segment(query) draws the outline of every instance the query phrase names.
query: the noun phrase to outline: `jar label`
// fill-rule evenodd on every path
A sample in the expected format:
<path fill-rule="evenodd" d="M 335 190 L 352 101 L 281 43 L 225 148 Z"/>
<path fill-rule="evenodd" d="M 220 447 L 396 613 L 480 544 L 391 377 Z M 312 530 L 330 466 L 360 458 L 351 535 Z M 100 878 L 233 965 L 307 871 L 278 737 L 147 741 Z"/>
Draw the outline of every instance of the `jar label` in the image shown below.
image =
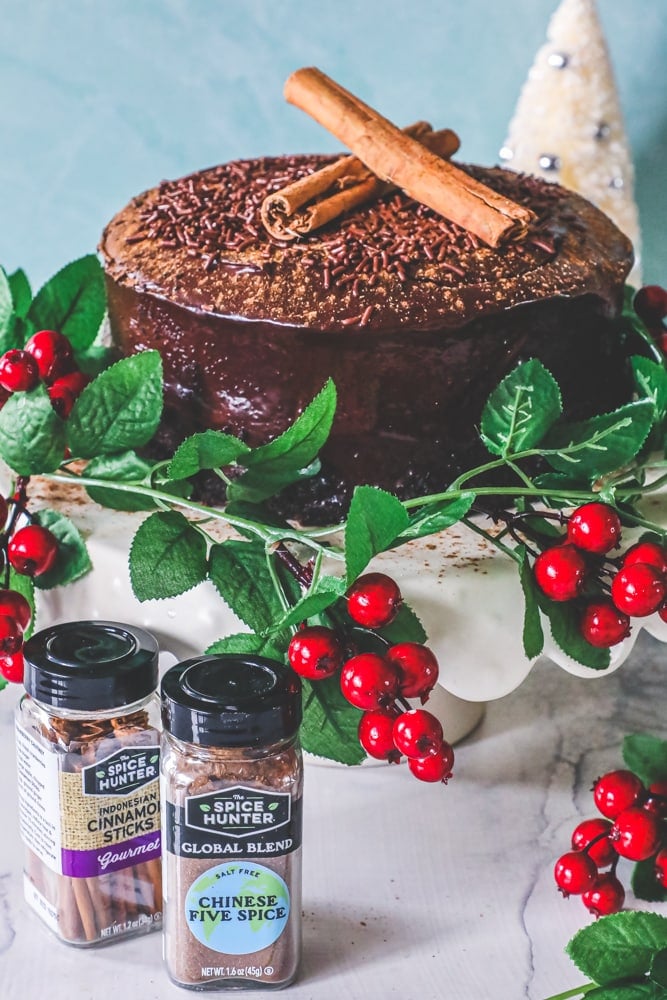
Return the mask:
<path fill-rule="evenodd" d="M 53 753 L 21 727 L 16 726 L 20 824 L 22 840 L 49 868 L 59 874 L 77 877 L 92 877 L 120 870 L 160 856 L 159 745 L 118 747 L 118 742 L 112 752 L 82 767 L 82 755 Z"/>
<path fill-rule="evenodd" d="M 252 862 L 226 862 L 204 871 L 190 886 L 185 899 L 185 917 L 188 928 L 197 940 L 211 950 L 230 955 L 246 955 L 259 952 L 275 943 L 286 928 L 290 913 L 290 895 L 286 883 L 277 873 L 266 867 Z"/>
<path fill-rule="evenodd" d="M 234 785 L 216 791 L 187 797 L 182 807 L 168 801 L 166 812 L 166 847 L 173 854 L 195 858 L 206 858 L 214 856 L 252 856 L 275 857 L 291 853 L 301 845 L 301 798 L 293 800 L 290 794 L 273 790 Z"/>

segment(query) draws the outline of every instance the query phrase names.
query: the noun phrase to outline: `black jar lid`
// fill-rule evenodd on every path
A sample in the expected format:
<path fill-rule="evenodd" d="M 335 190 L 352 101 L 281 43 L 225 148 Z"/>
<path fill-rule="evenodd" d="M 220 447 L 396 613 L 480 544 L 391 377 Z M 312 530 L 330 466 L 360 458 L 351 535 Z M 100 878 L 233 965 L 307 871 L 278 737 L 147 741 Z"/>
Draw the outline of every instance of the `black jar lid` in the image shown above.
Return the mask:
<path fill-rule="evenodd" d="M 81 711 L 107 710 L 134 703 L 153 693 L 158 685 L 158 643 L 152 635 L 143 629 L 117 622 L 91 620 L 68 622 L 55 625 L 35 633 L 25 644 L 23 652 L 25 665 L 24 682 L 27 693 L 39 701 L 57 708 Z"/>
<path fill-rule="evenodd" d="M 302 716 L 300 679 L 292 670 L 278 662 L 267 658 L 232 654 L 202 656 L 186 660 L 169 669 L 161 681 L 163 728 L 177 738 L 190 743 L 214 747 L 260 747 L 292 738 L 298 730 Z"/>

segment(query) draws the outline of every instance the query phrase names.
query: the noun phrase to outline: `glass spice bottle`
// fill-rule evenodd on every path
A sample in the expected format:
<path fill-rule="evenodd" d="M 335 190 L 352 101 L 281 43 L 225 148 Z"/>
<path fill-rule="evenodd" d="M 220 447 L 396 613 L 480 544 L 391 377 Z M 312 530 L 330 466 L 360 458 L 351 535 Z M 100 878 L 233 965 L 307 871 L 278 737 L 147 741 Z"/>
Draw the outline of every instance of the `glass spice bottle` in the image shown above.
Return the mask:
<path fill-rule="evenodd" d="M 303 769 L 298 733 L 301 717 L 301 686 L 299 676 L 278 662 L 254 656 L 212 655 L 190 659 L 171 668 L 162 679 L 163 740 L 162 745 L 165 920 L 164 948 L 168 973 L 175 983 L 194 989 L 280 988 L 289 984 L 296 975 L 301 949 L 301 838 Z"/>
<path fill-rule="evenodd" d="M 151 634 L 141 629 L 109 621 L 66 622 L 38 632 L 24 646 L 26 692 L 16 709 L 16 732 L 20 828 L 25 847 L 24 884 L 26 900 L 61 939 L 73 945 L 94 945 L 139 934 L 160 926 L 162 912 L 159 771 L 158 644 Z"/>

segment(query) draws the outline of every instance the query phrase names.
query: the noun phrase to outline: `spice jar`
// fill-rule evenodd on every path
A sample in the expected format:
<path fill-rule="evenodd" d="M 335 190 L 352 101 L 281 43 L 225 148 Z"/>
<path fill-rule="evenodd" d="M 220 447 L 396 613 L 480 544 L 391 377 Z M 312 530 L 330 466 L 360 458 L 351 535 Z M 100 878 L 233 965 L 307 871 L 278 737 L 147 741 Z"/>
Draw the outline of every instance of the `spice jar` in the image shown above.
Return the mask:
<path fill-rule="evenodd" d="M 77 945 L 93 945 L 138 934 L 160 926 L 162 905 L 160 857 L 159 734 L 159 706 L 155 691 L 158 679 L 158 647 L 155 638 L 144 630 L 109 621 L 87 621 L 59 624 L 35 634 L 24 646 L 26 693 L 17 707 L 16 728 L 20 826 L 25 848 L 24 886 L 27 901 L 63 941 Z"/>
<path fill-rule="evenodd" d="M 300 678 L 287 667 L 266 658 L 215 654 L 191 659 L 170 668 L 162 682 L 163 741 L 162 746 L 165 910 L 165 959 L 170 977 L 177 984 L 195 989 L 279 988 L 289 984 L 296 974 L 301 948 L 301 838 L 303 769 L 298 734 L 301 717 Z"/>

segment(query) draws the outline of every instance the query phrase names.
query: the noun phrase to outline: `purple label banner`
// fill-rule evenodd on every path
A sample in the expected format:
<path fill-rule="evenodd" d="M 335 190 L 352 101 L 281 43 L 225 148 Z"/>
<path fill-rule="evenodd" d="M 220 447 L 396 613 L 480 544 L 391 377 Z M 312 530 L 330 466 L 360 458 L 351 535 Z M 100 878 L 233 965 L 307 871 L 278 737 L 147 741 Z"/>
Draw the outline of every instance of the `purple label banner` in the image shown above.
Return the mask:
<path fill-rule="evenodd" d="M 161 853 L 161 832 L 158 830 L 118 844 L 89 850 L 76 850 L 62 849 L 62 874 L 74 877 L 94 877 L 123 869 L 159 857 Z"/>

